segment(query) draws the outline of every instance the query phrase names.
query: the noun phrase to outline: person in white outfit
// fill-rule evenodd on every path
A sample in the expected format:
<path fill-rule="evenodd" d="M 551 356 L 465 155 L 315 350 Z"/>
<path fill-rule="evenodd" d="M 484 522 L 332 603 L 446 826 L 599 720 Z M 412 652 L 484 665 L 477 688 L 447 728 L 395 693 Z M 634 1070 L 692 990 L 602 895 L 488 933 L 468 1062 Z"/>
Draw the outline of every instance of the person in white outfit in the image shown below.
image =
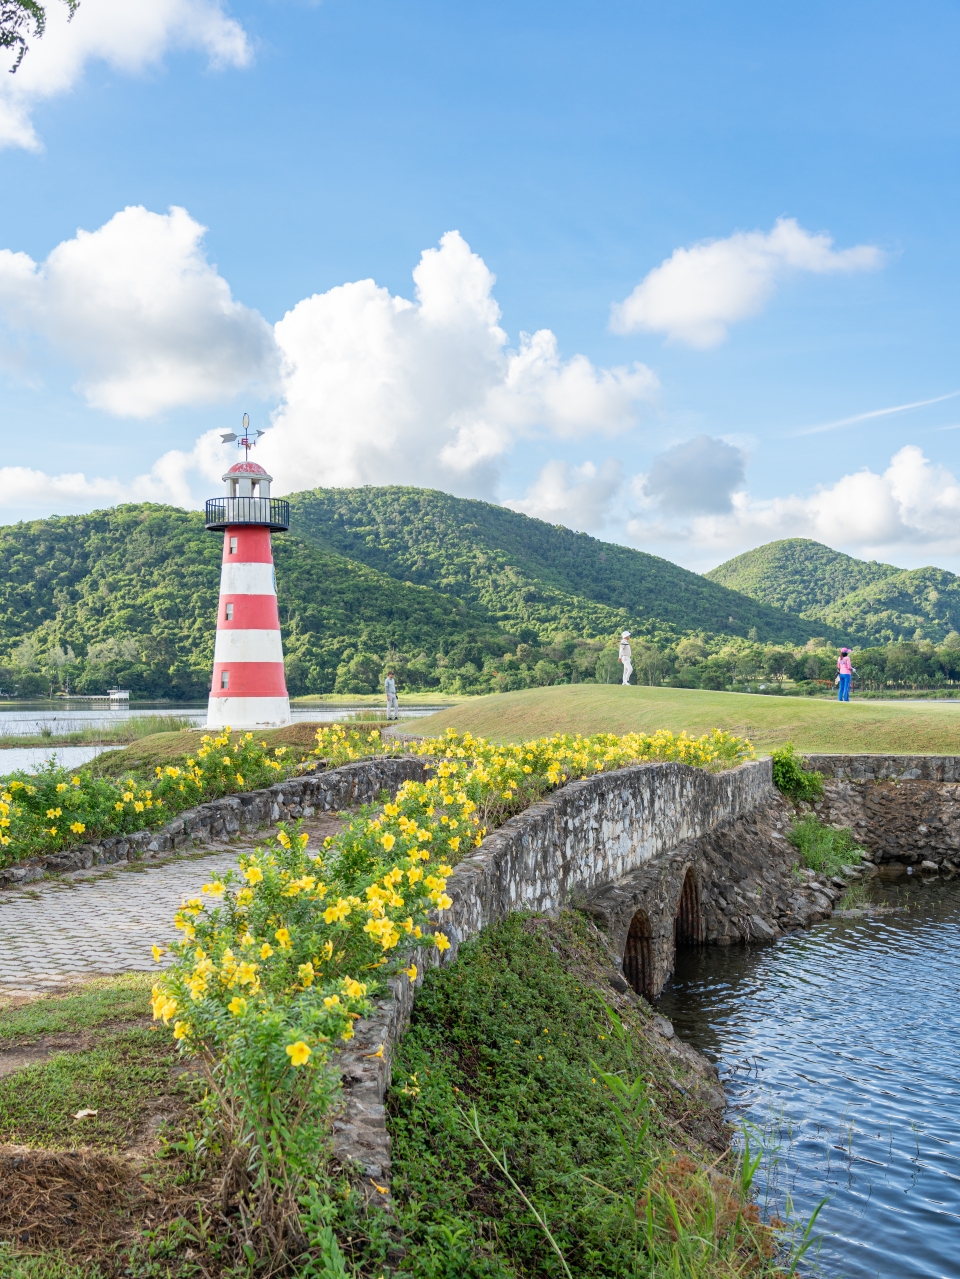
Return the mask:
<path fill-rule="evenodd" d="M 394 674 L 391 670 L 386 676 L 384 685 L 385 689 L 387 706 L 387 719 L 399 719 L 399 705 Z"/>
<path fill-rule="evenodd" d="M 625 630 L 622 634 L 619 649 L 619 660 L 623 665 L 623 676 L 622 681 L 623 685 L 628 685 L 633 671 L 632 662 L 632 653 L 629 641 L 630 637 L 630 632 Z"/>

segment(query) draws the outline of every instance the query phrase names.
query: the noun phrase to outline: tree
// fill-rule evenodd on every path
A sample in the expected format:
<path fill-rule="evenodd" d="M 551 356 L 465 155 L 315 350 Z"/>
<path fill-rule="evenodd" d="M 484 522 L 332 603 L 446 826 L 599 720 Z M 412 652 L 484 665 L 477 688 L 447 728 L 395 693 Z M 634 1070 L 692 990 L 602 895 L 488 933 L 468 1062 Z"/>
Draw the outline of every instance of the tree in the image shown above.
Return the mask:
<path fill-rule="evenodd" d="M 43 36 L 46 23 L 46 11 L 44 6 L 36 0 L 0 0 L 0 49 L 16 49 L 15 61 L 9 72 L 15 73 L 28 50 L 28 39 L 38 39 Z M 79 4 L 79 0 L 62 0 L 67 6 L 71 20 Z"/>

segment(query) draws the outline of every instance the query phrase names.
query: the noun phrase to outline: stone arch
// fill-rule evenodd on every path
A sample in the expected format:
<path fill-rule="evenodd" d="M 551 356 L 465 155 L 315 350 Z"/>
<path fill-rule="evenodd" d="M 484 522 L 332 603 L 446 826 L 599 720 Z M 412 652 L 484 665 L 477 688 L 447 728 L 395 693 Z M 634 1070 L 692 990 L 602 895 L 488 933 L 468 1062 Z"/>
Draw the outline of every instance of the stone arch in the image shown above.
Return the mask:
<path fill-rule="evenodd" d="M 704 940 L 704 932 L 699 885 L 695 874 L 691 866 L 686 872 L 677 906 L 674 924 L 674 937 L 675 945 L 701 945 Z"/>
<path fill-rule="evenodd" d="M 654 997 L 654 977 L 650 921 L 645 911 L 639 909 L 632 918 L 625 944 L 623 959 L 623 968 L 624 976 L 636 993 L 650 1000 Z"/>

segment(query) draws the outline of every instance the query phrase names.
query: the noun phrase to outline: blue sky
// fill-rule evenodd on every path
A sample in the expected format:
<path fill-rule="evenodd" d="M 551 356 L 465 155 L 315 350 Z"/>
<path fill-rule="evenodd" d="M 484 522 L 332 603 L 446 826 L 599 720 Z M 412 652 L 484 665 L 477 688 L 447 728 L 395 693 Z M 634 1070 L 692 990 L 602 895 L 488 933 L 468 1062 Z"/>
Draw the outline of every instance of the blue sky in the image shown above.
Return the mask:
<path fill-rule="evenodd" d="M 259 455 L 287 491 L 320 483 L 421 482 L 495 500 L 702 568 L 777 536 L 812 536 L 859 555 L 960 569 L 960 395 L 956 347 L 960 246 L 956 216 L 960 14 L 954 5 L 479 4 L 348 3 L 86 0 L 68 27 L 52 6 L 49 33 L 0 89 L 0 389 L 4 421 L 3 520 L 87 509 L 138 496 L 189 503 L 216 492 L 223 462 L 214 431 L 235 428 L 243 410 L 272 430 Z M 921 407 L 870 417 L 865 414 L 929 400 Z M 522 345 L 521 333 L 554 335 Z"/>

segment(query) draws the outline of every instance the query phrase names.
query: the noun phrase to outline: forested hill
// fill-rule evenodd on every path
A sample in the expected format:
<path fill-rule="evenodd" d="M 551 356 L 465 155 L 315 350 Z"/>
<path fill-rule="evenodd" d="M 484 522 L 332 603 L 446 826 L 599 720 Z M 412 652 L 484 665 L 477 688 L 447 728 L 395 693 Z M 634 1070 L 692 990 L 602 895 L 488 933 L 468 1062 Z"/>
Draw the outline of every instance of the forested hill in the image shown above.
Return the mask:
<path fill-rule="evenodd" d="M 395 666 L 405 687 L 476 691 L 568 679 L 619 678 L 614 642 L 623 626 L 634 631 L 636 660 L 646 640 L 661 652 L 686 634 L 700 633 L 711 652 L 730 636 L 801 645 L 813 634 L 830 636 L 829 626 L 801 620 L 655 557 L 606 543 L 487 504 L 408 487 L 313 491 L 292 496 L 292 532 L 274 538 L 280 611 L 290 692 L 371 692 L 379 687 L 385 663 Z M 142 696 L 185 698 L 205 696 L 212 662 L 221 550 L 221 539 L 205 531 L 201 514 L 146 502 L 78 516 L 30 521 L 0 529 L 0 691 L 26 697 L 57 689 L 96 694 L 117 683 Z"/>
<path fill-rule="evenodd" d="M 907 571 L 882 562 L 858 560 L 809 539 L 788 539 L 767 544 L 718 566 L 706 575 L 710 580 L 813 621 L 821 621 L 844 632 L 849 639 L 860 637 L 874 644 L 924 638 L 939 643 L 951 632 L 960 631 L 960 576 L 931 566 Z"/>
<path fill-rule="evenodd" d="M 205 531 L 202 514 L 145 502 L 79 516 L 32 521 L 0 529 L 0 550 L 5 568 L 0 578 L 0 649 L 5 665 L 0 681 L 4 691 L 30 695 L 44 693 L 52 682 L 99 694 L 116 681 L 142 695 L 184 698 L 203 696 L 208 690 L 213 657 L 222 539 Z M 437 653 L 454 648 L 467 635 L 499 652 L 506 647 L 497 629 L 461 602 L 424 587 L 404 585 L 375 570 L 288 534 L 274 539 L 281 616 L 293 692 L 332 686 L 344 653 L 354 651 L 359 641 L 378 655 L 402 647 L 429 654 L 431 670 Z"/>
<path fill-rule="evenodd" d="M 764 641 L 804 643 L 819 628 L 656 556 L 607 542 L 482 501 L 457 498 L 436 490 L 370 486 L 353 489 L 317 489 L 290 496 L 292 520 L 300 536 L 403 581 L 431 586 L 483 612 L 491 621 L 512 632 L 525 630 L 544 635 L 563 631 L 591 637 L 609 636 L 625 626 L 654 640 L 695 632 L 747 636 L 752 629 Z"/>

